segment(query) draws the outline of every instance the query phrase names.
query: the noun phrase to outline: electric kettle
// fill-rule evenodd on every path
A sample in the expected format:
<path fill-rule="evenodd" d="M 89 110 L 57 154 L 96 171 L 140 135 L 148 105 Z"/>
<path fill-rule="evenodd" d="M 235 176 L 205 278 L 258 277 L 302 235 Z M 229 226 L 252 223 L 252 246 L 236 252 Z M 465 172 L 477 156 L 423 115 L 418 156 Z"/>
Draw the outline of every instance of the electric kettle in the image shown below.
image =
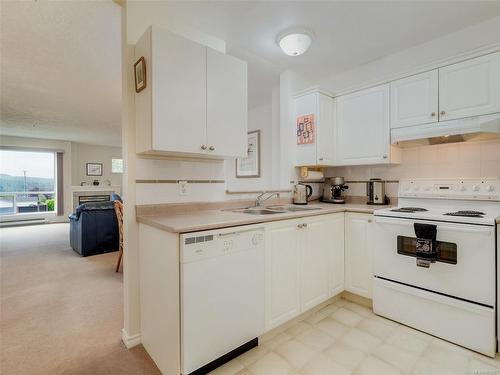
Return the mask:
<path fill-rule="evenodd" d="M 306 205 L 308 201 L 312 194 L 312 187 L 309 185 L 301 184 L 297 184 L 294 186 L 293 195 L 293 204 L 304 205 Z"/>

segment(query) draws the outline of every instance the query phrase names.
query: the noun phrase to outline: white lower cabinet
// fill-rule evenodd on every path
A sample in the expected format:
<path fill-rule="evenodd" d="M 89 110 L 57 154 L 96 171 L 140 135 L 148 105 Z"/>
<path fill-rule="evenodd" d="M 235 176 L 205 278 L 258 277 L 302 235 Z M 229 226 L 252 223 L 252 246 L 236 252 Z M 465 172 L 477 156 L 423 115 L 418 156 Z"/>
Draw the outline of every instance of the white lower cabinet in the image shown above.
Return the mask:
<path fill-rule="evenodd" d="M 372 284 L 373 280 L 372 259 L 372 249 L 370 243 L 370 228 L 372 221 L 373 214 L 354 213 L 349 212 L 345 214 L 345 290 L 358 295 L 372 299 Z"/>
<path fill-rule="evenodd" d="M 298 220 L 292 220 L 273 223 L 266 227 L 266 330 L 284 323 L 300 313 L 299 287 L 299 228 L 296 226 L 300 225 Z"/>
<path fill-rule="evenodd" d="M 294 220 L 289 220 L 273 223 L 266 226 L 266 330 L 273 328 L 312 308 L 343 290 L 344 270 L 344 213 L 338 213 Z"/>

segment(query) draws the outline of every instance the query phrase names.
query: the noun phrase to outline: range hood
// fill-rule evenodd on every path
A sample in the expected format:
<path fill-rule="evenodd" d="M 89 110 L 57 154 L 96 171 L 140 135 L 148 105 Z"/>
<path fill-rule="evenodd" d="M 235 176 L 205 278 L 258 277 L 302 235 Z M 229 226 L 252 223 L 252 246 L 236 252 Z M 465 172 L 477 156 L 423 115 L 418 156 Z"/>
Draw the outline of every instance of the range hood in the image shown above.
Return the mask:
<path fill-rule="evenodd" d="M 393 129 L 391 131 L 391 143 L 403 147 L 410 147 L 420 145 L 430 145 L 437 144 L 461 142 L 473 140 L 500 139 L 500 114 L 494 115 L 487 115 L 461 119 L 436 122 L 437 123 L 419 125 Z"/>

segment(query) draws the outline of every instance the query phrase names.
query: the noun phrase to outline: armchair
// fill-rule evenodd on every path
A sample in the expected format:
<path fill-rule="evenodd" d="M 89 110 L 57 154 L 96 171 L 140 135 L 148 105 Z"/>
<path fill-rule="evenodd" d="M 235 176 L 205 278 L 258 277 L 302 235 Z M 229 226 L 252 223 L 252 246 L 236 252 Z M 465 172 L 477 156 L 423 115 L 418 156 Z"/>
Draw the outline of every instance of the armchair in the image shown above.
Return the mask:
<path fill-rule="evenodd" d="M 87 256 L 92 255 L 115 251 L 119 250 L 119 237 L 118 224 L 114 208 L 113 200 L 108 202 L 94 202 L 82 204 L 77 207 L 75 212 L 69 216 L 70 222 L 70 243 L 73 250 L 83 256 Z"/>

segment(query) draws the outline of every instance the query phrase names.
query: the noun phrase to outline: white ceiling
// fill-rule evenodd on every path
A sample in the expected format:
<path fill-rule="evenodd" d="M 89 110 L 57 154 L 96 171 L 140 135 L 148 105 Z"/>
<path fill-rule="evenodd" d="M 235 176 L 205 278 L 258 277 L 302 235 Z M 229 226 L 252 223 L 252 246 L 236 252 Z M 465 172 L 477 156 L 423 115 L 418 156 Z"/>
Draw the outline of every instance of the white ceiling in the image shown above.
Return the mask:
<path fill-rule="evenodd" d="M 1 1 L 1 102 L 1 133 L 18 136 L 66 140 L 105 145 L 121 145 L 121 28 L 120 24 L 121 8 L 111 1 L 39 1 Z"/>
<path fill-rule="evenodd" d="M 279 72 L 291 68 L 313 80 L 341 72 L 500 15 L 500 1 L 366 1 L 169 1 L 161 4 L 169 9 L 164 23 L 183 23 L 187 26 L 226 40 L 228 52 L 249 61 L 249 106 L 253 107 L 270 102 L 271 88 L 279 84 Z M 1 2 L 1 125 L 3 134 L 72 140 L 82 142 L 115 145 L 120 144 L 120 107 L 121 93 L 120 50 L 120 8 L 111 1 L 93 1 L 53 2 L 39 0 Z M 283 54 L 275 43 L 275 37 L 282 30 L 292 26 L 305 26 L 314 29 L 317 38 L 308 52 L 300 57 L 290 57 Z"/>
<path fill-rule="evenodd" d="M 313 81 L 338 73 L 453 32 L 500 15 L 500 1 L 222 1 L 167 1 L 169 10 L 165 22 L 184 23 L 188 26 L 220 38 L 226 41 L 228 53 L 244 58 L 248 55 L 258 56 L 260 60 L 249 64 L 249 76 L 266 77 L 256 81 L 249 80 L 250 99 L 251 105 L 260 102 L 259 93 L 268 92 L 271 86 L 277 82 L 276 76 L 280 71 L 291 68 Z M 302 26 L 313 29 L 317 37 L 309 51 L 299 57 L 290 57 L 281 52 L 275 41 L 276 36 L 280 31 L 293 26 Z"/>

